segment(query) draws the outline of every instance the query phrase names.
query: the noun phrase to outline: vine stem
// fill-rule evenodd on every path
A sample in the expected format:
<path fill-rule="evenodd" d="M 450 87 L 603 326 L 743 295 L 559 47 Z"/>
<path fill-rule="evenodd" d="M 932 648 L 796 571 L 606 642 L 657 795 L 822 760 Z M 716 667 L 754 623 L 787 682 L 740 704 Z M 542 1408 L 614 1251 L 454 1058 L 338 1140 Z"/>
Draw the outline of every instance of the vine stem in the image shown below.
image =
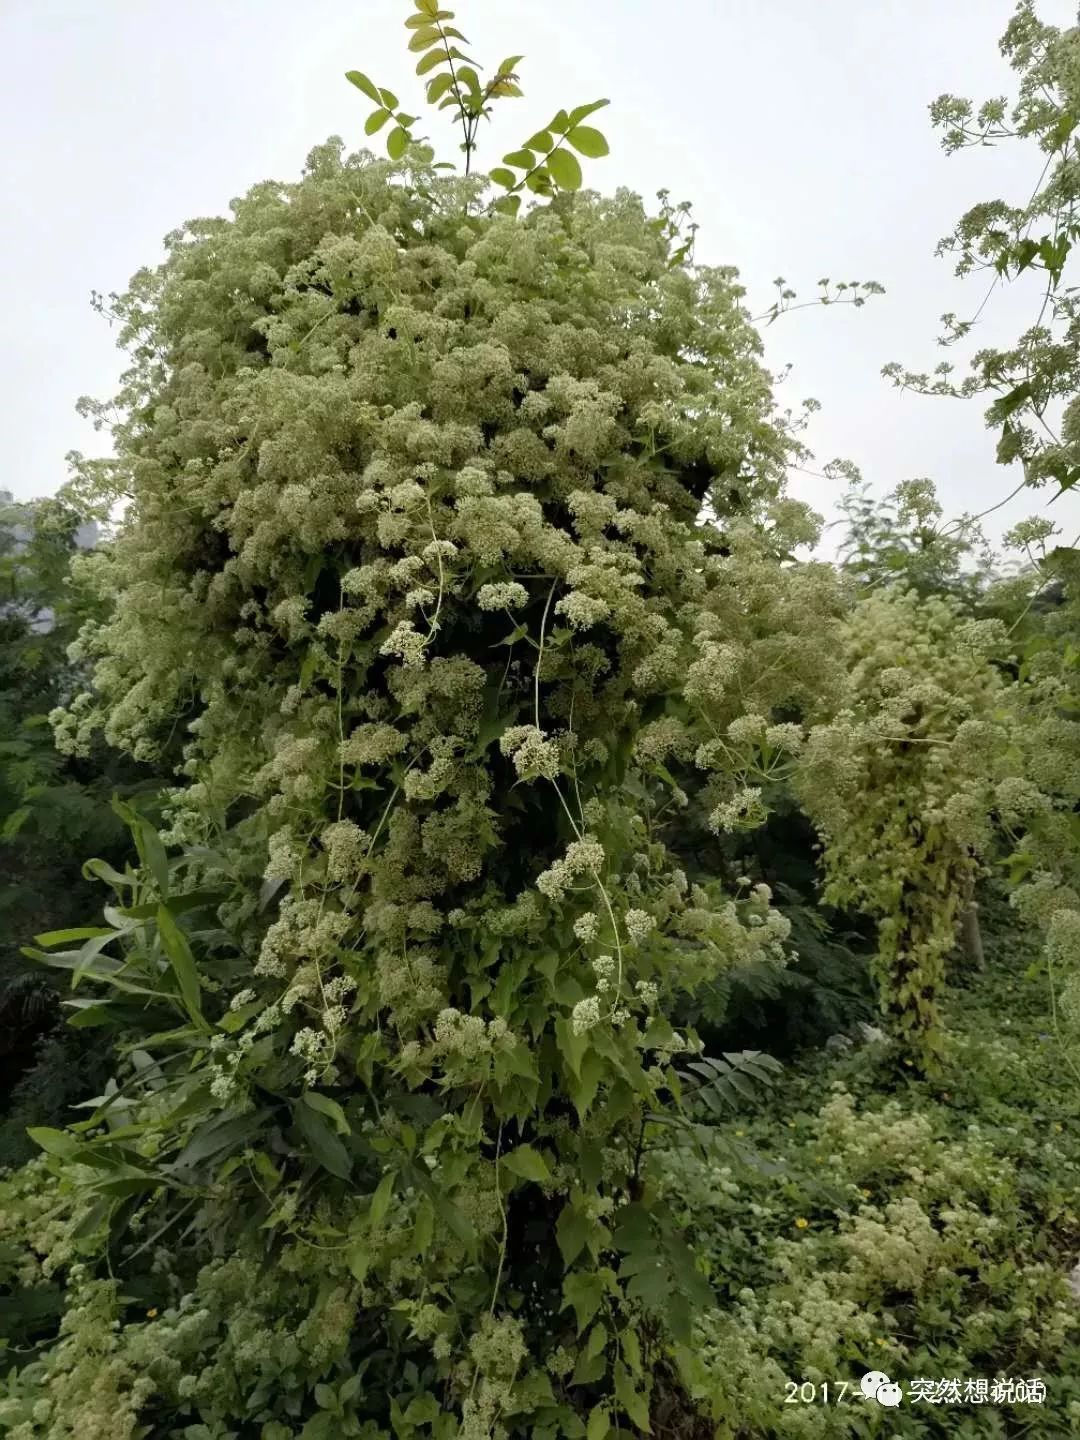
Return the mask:
<path fill-rule="evenodd" d="M 1080 1080 L 1080 1071 L 1074 1063 L 1061 1032 L 1057 1008 L 1053 969 L 1049 945 L 1046 945 L 1046 954 L 1047 975 L 1049 988 L 1052 1025 L 1065 1062 L 1076 1077 Z"/>
<path fill-rule="evenodd" d="M 615 994 L 611 1009 L 613 1014 L 622 995 L 622 985 L 624 970 L 624 957 L 616 918 L 605 886 L 597 870 L 590 865 L 591 874 L 604 902 L 612 929 L 613 941 L 617 956 L 617 974 Z M 539 691 L 541 670 L 544 653 L 546 626 L 551 604 L 558 582 L 557 576 L 552 582 L 542 616 L 536 665 L 534 669 L 534 722 L 537 733 L 543 733 L 540 723 Z M 556 780 L 552 777 L 551 782 L 576 837 L 580 842 L 584 837 L 584 815 L 579 826 Z"/>

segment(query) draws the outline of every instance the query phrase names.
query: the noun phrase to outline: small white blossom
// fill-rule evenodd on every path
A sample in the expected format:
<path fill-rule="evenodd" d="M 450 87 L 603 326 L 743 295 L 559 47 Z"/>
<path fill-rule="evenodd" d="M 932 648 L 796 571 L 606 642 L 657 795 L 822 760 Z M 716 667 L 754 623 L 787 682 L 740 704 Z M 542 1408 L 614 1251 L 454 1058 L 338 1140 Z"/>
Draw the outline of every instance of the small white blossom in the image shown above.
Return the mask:
<path fill-rule="evenodd" d="M 487 611 L 502 609 L 514 609 L 525 605 L 528 599 L 528 593 L 524 586 L 517 582 L 486 583 L 480 587 L 477 596 L 477 603 L 480 609 Z"/>
<path fill-rule="evenodd" d="M 571 1027 L 574 1034 L 579 1035 L 585 1033 L 599 1023 L 600 1019 L 599 999 L 595 996 L 591 996 L 578 1002 L 573 1009 L 571 1017 Z"/>

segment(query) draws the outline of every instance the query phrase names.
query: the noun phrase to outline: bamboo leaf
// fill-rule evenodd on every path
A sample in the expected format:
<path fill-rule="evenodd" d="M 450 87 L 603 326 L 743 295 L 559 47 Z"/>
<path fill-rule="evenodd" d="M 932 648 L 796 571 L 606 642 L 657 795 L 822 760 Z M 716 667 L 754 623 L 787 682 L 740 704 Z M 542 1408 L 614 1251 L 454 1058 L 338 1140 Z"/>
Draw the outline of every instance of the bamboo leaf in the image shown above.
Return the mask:
<path fill-rule="evenodd" d="M 34 937 L 36 944 L 44 946 L 52 946 L 78 940 L 83 940 L 110 935 L 116 935 L 116 931 L 110 928 L 94 927 L 76 927 L 72 928 L 56 930 L 42 933 Z"/>
<path fill-rule="evenodd" d="M 339 1135 L 351 1135 L 351 1128 L 340 1104 L 328 1096 L 316 1091 L 309 1090 L 304 1092 L 303 1099 L 307 1105 L 324 1115 L 330 1120 Z"/>
<path fill-rule="evenodd" d="M 186 937 L 165 905 L 158 906 L 156 919 L 159 936 L 178 984 L 185 1008 L 192 1020 L 198 1024 L 205 1024 L 201 1011 L 200 992 L 200 983 L 196 964 Z"/>
<path fill-rule="evenodd" d="M 351 1172 L 352 1162 L 351 1157 L 325 1117 L 302 1099 L 294 1104 L 292 1113 L 297 1127 L 317 1162 L 332 1175 L 346 1180 Z"/>

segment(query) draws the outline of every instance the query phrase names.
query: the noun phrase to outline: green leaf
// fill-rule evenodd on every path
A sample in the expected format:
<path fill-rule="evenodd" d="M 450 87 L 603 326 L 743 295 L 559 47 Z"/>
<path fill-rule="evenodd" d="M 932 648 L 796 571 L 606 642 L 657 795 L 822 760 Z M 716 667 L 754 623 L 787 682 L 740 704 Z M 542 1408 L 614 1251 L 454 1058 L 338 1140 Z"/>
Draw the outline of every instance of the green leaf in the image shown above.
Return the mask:
<path fill-rule="evenodd" d="M 499 196 L 493 203 L 493 209 L 500 213 L 516 216 L 522 204 L 522 196 L 518 193 Z"/>
<path fill-rule="evenodd" d="M 440 65 L 449 63 L 448 57 L 444 51 L 433 50 L 421 58 L 416 67 L 416 75 L 421 76 Z M 448 74 L 447 79 L 452 83 L 452 77 Z"/>
<path fill-rule="evenodd" d="M 167 898 L 169 889 L 169 873 L 166 851 L 156 828 L 145 818 L 139 817 L 134 832 L 136 846 L 143 864 L 153 876 L 162 899 Z"/>
<path fill-rule="evenodd" d="M 652 1258 L 654 1249 L 654 1239 L 649 1213 L 645 1206 L 634 1201 L 622 1209 L 614 1236 L 614 1243 L 620 1251 L 643 1255 Z"/>
<path fill-rule="evenodd" d="M 404 1421 L 410 1425 L 430 1425 L 439 1419 L 443 1412 L 437 1400 L 431 1395 L 427 1393 L 413 1397 L 404 1413 Z"/>
<path fill-rule="evenodd" d="M 589 1046 L 588 1032 L 576 1033 L 567 1017 L 559 1017 L 555 1026 L 557 1046 L 565 1061 L 569 1071 L 576 1079 L 580 1080 L 582 1060 Z"/>
<path fill-rule="evenodd" d="M 435 1215 L 434 1205 L 429 1197 L 425 1195 L 421 1199 L 417 1209 L 413 1235 L 413 1249 L 418 1256 L 423 1256 L 430 1248 L 433 1236 Z"/>
<path fill-rule="evenodd" d="M 67 1026 L 78 1029 L 97 1027 L 114 1022 L 114 1016 L 107 1001 L 96 1002 L 64 1001 L 63 1005 L 77 1008 L 75 1013 L 67 1019 Z"/>
<path fill-rule="evenodd" d="M 428 103 L 433 104 L 449 91 L 454 83 L 450 72 L 445 72 L 434 77 L 427 85 L 427 97 Z"/>
<path fill-rule="evenodd" d="M 546 154 L 553 148 L 554 138 L 548 130 L 540 130 L 525 142 L 525 149 L 539 151 Z"/>
<path fill-rule="evenodd" d="M 390 132 L 387 141 L 387 151 L 390 158 L 395 161 L 401 158 L 407 148 L 409 139 L 408 131 L 399 126 Z"/>
<path fill-rule="evenodd" d="M 598 1380 L 602 1380 L 607 1369 L 607 1362 L 604 1356 L 604 1349 L 608 1340 L 608 1332 L 602 1323 L 596 1323 L 589 1332 L 589 1337 L 578 1357 L 573 1376 L 570 1381 L 571 1385 L 595 1385 Z M 624 1345 L 626 1338 L 633 1334 L 633 1330 L 626 1330 L 623 1337 Z"/>
<path fill-rule="evenodd" d="M 68 1233 L 71 1238 L 86 1238 L 96 1233 L 99 1228 L 108 1221 L 115 1206 L 115 1200 L 104 1198 L 96 1201 L 90 1209 Z"/>
<path fill-rule="evenodd" d="M 590 1413 L 586 1430 L 586 1440 L 607 1440 L 611 1428 L 609 1413 L 603 1405 L 598 1405 Z"/>
<path fill-rule="evenodd" d="M 118 933 L 110 927 L 76 927 L 72 928 L 56 930 L 39 934 L 34 937 L 36 944 L 48 947 L 55 945 L 95 938 L 107 935 L 114 935 Z"/>
<path fill-rule="evenodd" d="M 370 135 L 377 133 L 390 118 L 391 112 L 388 108 L 382 107 L 370 113 L 365 124 L 365 134 Z"/>
<path fill-rule="evenodd" d="M 156 917 L 159 935 L 178 983 L 185 1008 L 193 1021 L 198 1024 L 204 1024 L 200 1002 L 200 984 L 196 965 L 186 937 L 165 905 L 160 905 Z"/>
<path fill-rule="evenodd" d="M 607 140 L 600 131 L 588 126 L 578 125 L 568 131 L 565 138 L 579 153 L 589 158 L 600 158 L 609 154 L 609 146 Z"/>
<path fill-rule="evenodd" d="M 506 1074 L 513 1075 L 531 1082 L 538 1083 L 540 1078 L 534 1055 L 525 1044 L 519 1043 L 498 1053 L 498 1068 L 503 1069 Z"/>
<path fill-rule="evenodd" d="M 554 149 L 548 157 L 547 166 L 552 178 L 559 187 L 566 191 L 574 191 L 580 188 L 582 181 L 582 173 L 580 164 L 575 156 L 567 149 Z"/>
<path fill-rule="evenodd" d="M 220 1156 L 223 1151 L 241 1145 L 254 1135 L 261 1115 L 237 1115 L 226 1111 L 223 1115 L 197 1128 L 184 1148 L 172 1163 L 172 1167 L 178 1169 L 192 1168 L 207 1159 Z"/>
<path fill-rule="evenodd" d="M 116 889 L 133 887 L 136 882 L 136 877 L 129 874 L 122 874 L 104 860 L 97 858 L 92 858 L 85 862 L 82 868 L 83 878 L 90 879 L 97 878 L 105 881 Z"/>
<path fill-rule="evenodd" d="M 369 1271 L 372 1257 L 371 1249 L 366 1241 L 358 1241 L 349 1247 L 345 1257 L 350 1272 L 358 1282 L 363 1283 Z"/>
<path fill-rule="evenodd" d="M 496 73 L 499 78 L 515 72 L 518 64 L 524 57 L 524 55 L 513 55 L 503 60 L 498 67 Z"/>
<path fill-rule="evenodd" d="M 565 1277 L 563 1288 L 564 1300 L 563 1309 L 573 1306 L 577 1323 L 577 1333 L 580 1334 L 597 1313 L 602 1302 L 606 1286 L 601 1272 L 573 1272 Z"/>
<path fill-rule="evenodd" d="M 527 1181 L 542 1183 L 551 1180 L 551 1172 L 543 1155 L 527 1143 L 500 1157 L 500 1166 L 512 1174 Z"/>
<path fill-rule="evenodd" d="M 510 152 L 503 157 L 506 164 L 525 170 L 531 170 L 537 161 L 534 155 L 529 149 L 524 148 Z"/>
<path fill-rule="evenodd" d="M 605 1065 L 601 1056 L 594 1050 L 588 1050 L 582 1059 L 580 1080 L 576 1084 L 572 1082 L 569 1087 L 572 1098 L 580 1118 L 584 1119 L 595 1099 L 598 1092 L 600 1082 L 605 1072 Z"/>
<path fill-rule="evenodd" d="M 566 1204 L 560 1213 L 556 1226 L 556 1238 L 565 1265 L 569 1267 L 585 1247 L 592 1230 L 592 1225 L 588 1218 L 572 1202 Z"/>
<path fill-rule="evenodd" d="M 335 1127 L 336 1132 L 340 1135 L 351 1135 L 351 1129 L 344 1112 L 338 1102 L 320 1092 L 308 1090 L 303 1093 L 301 1099 L 309 1106 L 327 1117 Z"/>
<path fill-rule="evenodd" d="M 22 828 L 31 817 L 34 811 L 28 806 L 22 806 L 9 814 L 4 822 L 0 836 L 5 841 L 10 841 L 15 839 Z"/>
<path fill-rule="evenodd" d="M 617 1402 L 639 1429 L 647 1433 L 651 1431 L 648 1399 L 636 1390 L 629 1373 L 623 1365 L 617 1364 L 615 1370 L 615 1395 Z"/>
<path fill-rule="evenodd" d="M 474 1226 L 459 1206 L 434 1194 L 432 1197 L 435 1204 L 437 1213 L 471 1254 L 476 1248 L 478 1236 Z"/>
<path fill-rule="evenodd" d="M 496 184 L 508 189 L 517 183 L 517 178 L 511 170 L 501 167 L 495 167 L 489 173 L 489 178 Z"/>
<path fill-rule="evenodd" d="M 378 106 L 382 106 L 383 101 L 379 90 L 367 76 L 358 70 L 352 70 L 346 73 L 346 78 L 359 89 Z"/>
<path fill-rule="evenodd" d="M 237 1032 L 252 1018 L 266 1008 L 264 1000 L 255 1000 L 236 1010 L 231 1009 L 225 1012 L 217 1022 L 217 1026 L 222 1032 L 229 1034 Z"/>
<path fill-rule="evenodd" d="M 438 28 L 434 26 L 430 26 L 416 30 L 409 42 L 408 49 L 414 53 L 425 50 L 440 42 L 442 37 Z"/>
<path fill-rule="evenodd" d="M 576 126 L 588 116 L 598 110 L 607 106 L 610 102 L 605 98 L 573 109 L 567 118 L 567 128 Z"/>
<path fill-rule="evenodd" d="M 390 90 L 383 87 L 379 87 L 383 105 L 391 110 L 396 110 L 399 103 L 398 97 Z"/>
<path fill-rule="evenodd" d="M 380 1226 L 388 1211 L 392 1198 L 396 1172 L 390 1171 L 382 1177 L 372 1197 L 370 1209 L 370 1223 L 373 1229 Z"/>
<path fill-rule="evenodd" d="M 447 10 L 431 10 L 411 16 L 404 22 L 406 29 L 417 30 L 428 26 L 434 21 L 440 21 L 453 18 L 454 12 Z"/>
<path fill-rule="evenodd" d="M 661 1314 L 665 1313 L 671 1294 L 671 1275 L 662 1260 L 649 1256 L 630 1256 L 620 1265 L 619 1278 L 628 1281 L 626 1291 L 628 1298 L 639 1301 L 649 1309 Z"/>
<path fill-rule="evenodd" d="M 30 1139 L 49 1154 L 64 1158 L 70 1155 L 79 1145 L 75 1137 L 66 1132 L 48 1127 L 29 1127 L 26 1132 Z"/>
<path fill-rule="evenodd" d="M 302 1101 L 294 1104 L 292 1114 L 298 1129 L 305 1140 L 314 1158 L 331 1174 L 342 1179 L 348 1179 L 352 1166 L 352 1158 L 324 1116 Z"/>

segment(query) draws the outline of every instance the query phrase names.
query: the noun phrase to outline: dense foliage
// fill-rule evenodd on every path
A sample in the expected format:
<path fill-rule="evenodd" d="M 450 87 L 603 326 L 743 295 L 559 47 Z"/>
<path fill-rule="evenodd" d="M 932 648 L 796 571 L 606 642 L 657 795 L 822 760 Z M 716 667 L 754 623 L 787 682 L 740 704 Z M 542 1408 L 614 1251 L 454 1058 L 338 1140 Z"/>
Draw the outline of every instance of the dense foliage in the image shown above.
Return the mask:
<path fill-rule="evenodd" d="M 71 585 L 69 570 L 81 534 L 78 513 L 59 501 L 0 505 L 0 924 L 0 1019 L 6 1113 L 0 1125 L 0 1165 L 28 1158 L 35 1152 L 24 1131 L 35 1120 L 61 1121 L 66 1105 L 83 1098 L 94 1073 L 88 1039 L 60 1024 L 59 990 L 44 971 L 21 956 L 21 948 L 34 933 L 83 920 L 97 902 L 96 886 L 81 870 L 88 853 L 118 859 L 126 851 L 126 828 L 109 803 L 115 791 L 134 796 L 141 778 L 100 744 L 79 760 L 60 756 L 53 743 L 47 714 L 80 685 L 80 675 L 65 653 L 94 606 L 90 596 Z"/>

